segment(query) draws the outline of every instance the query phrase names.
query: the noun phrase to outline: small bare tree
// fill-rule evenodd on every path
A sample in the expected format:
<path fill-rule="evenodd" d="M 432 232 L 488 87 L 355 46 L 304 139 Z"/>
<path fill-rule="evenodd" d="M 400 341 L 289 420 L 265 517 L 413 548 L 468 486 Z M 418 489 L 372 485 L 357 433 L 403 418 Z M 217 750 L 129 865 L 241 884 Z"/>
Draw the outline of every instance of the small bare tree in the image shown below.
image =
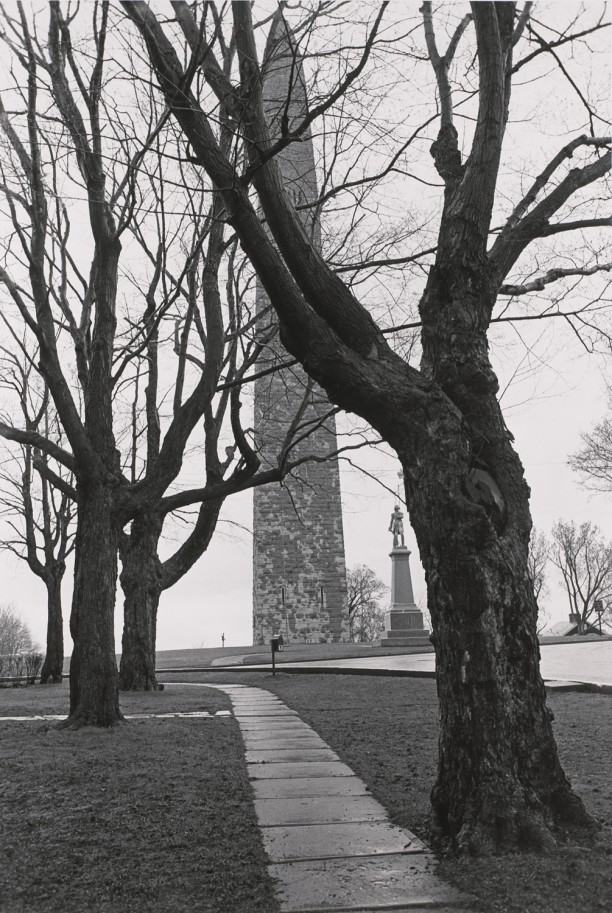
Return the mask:
<path fill-rule="evenodd" d="M 34 649 L 34 643 L 32 635 L 27 625 L 19 616 L 13 607 L 9 605 L 0 606 L 0 656 L 30 651 Z"/>
<path fill-rule="evenodd" d="M 559 521 L 552 530 L 553 543 L 550 554 L 550 561 L 560 570 L 568 595 L 572 615 L 578 625 L 579 633 L 583 633 L 588 620 L 594 613 L 596 600 L 609 600 L 612 596 L 612 542 L 606 543 L 599 528 L 589 522 L 577 526 L 573 521 Z"/>
<path fill-rule="evenodd" d="M 0 676 L 6 677 L 3 684 L 13 684 L 15 679 L 27 679 L 28 684 L 34 684 L 43 663 L 43 654 L 38 652 L 38 648 L 27 625 L 19 616 L 12 606 L 0 606 Z"/>
<path fill-rule="evenodd" d="M 347 577 L 347 597 L 351 640 L 357 643 L 370 642 L 377 639 L 384 629 L 384 612 L 380 605 L 380 600 L 388 589 L 372 569 L 363 564 L 359 564 L 348 570 Z"/>
<path fill-rule="evenodd" d="M 529 573 L 533 582 L 534 593 L 538 606 L 537 634 L 541 634 L 550 618 L 549 612 L 543 606 L 543 601 L 549 592 L 546 576 L 546 566 L 548 562 L 550 547 L 546 536 L 534 527 L 531 532 L 529 549 L 528 564 Z"/>
<path fill-rule="evenodd" d="M 583 447 L 569 458 L 570 466 L 581 475 L 586 487 L 601 492 L 612 492 L 612 387 L 608 392 L 608 409 L 603 419 L 589 432 L 582 434 Z"/>
<path fill-rule="evenodd" d="M 73 478 L 71 473 L 38 448 L 26 442 L 6 459 L 0 471 L 0 512 L 6 519 L 9 532 L 0 543 L 0 551 L 6 550 L 25 562 L 29 568 L 44 584 L 47 597 L 47 628 L 45 657 L 41 672 L 41 684 L 62 682 L 64 659 L 63 619 L 61 591 L 67 560 L 74 548 L 74 517 L 76 512 L 72 494 Z M 19 399 L 25 427 L 29 432 L 41 434 L 59 447 L 63 445 L 63 436 L 45 384 L 41 384 L 24 348 L 20 356 L 2 347 L 0 365 L 2 376 L 1 387 L 12 389 Z M 51 484 L 47 478 L 50 472 L 65 486 L 63 491 Z"/>

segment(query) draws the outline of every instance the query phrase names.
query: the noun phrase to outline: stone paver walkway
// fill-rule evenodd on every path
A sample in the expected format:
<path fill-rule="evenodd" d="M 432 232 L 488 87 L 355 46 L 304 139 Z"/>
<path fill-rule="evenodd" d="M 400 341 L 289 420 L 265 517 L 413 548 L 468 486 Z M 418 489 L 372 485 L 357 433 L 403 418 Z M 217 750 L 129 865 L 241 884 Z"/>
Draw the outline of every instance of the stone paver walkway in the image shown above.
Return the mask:
<path fill-rule="evenodd" d="M 434 875 L 434 857 L 415 835 L 391 823 L 383 807 L 369 794 L 366 786 L 311 728 L 274 695 L 265 690 L 242 685 L 209 685 L 229 695 L 245 741 L 247 769 L 254 789 L 256 813 L 283 913 L 338 913 L 342 911 L 416 913 L 437 909 L 438 913 L 465 913 L 466 898 Z"/>

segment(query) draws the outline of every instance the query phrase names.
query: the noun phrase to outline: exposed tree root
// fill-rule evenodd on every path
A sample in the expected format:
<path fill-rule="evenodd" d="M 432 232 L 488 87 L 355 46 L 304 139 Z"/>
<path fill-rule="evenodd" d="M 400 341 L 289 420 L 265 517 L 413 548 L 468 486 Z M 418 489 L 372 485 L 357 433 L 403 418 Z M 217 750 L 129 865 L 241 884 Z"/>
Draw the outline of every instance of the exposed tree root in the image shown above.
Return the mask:
<path fill-rule="evenodd" d="M 530 800 L 520 797 L 487 797 L 476 794 L 474 799 L 465 805 L 459 830 L 451 828 L 448 817 L 440 819 L 434 807 L 433 839 L 437 846 L 451 852 L 475 855 L 488 855 L 502 853 L 552 852 L 560 845 L 590 842 L 601 828 L 600 824 L 586 812 L 579 798 L 569 789 L 559 789 L 545 804 L 532 795 Z"/>
<path fill-rule="evenodd" d="M 87 727 L 106 728 L 112 728 L 127 722 L 122 714 L 101 720 L 91 714 L 76 711 L 74 714 L 70 714 L 67 719 L 59 722 L 56 729 L 72 731 Z"/>

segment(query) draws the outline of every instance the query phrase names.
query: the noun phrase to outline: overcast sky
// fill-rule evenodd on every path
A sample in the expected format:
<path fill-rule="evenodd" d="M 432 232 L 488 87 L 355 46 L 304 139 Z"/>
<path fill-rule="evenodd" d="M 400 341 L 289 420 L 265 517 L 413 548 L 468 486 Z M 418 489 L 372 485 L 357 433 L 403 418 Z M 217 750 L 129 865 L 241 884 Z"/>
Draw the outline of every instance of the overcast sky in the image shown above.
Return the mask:
<path fill-rule="evenodd" d="M 532 513 L 535 526 L 546 534 L 558 519 L 597 523 L 608 540 L 612 540 L 612 497 L 588 492 L 567 464 L 568 455 L 580 448 L 580 433 L 589 430 L 605 412 L 605 374 L 612 382 L 612 371 L 602 356 L 586 354 L 565 324 L 549 321 L 543 338 L 543 324 L 521 329 L 522 341 L 507 329 L 500 344 L 493 345 L 493 357 L 503 390 L 519 365 L 523 367 L 502 398 L 507 424 L 514 436 L 532 491 Z M 251 497 L 248 492 L 227 501 L 212 544 L 193 570 L 177 586 L 162 595 L 158 623 L 158 650 L 220 645 L 223 633 L 228 646 L 251 644 L 251 586 L 252 582 Z M 344 468 L 342 478 L 345 538 L 347 566 L 364 562 L 389 585 L 391 536 L 387 531 L 395 497 L 368 477 Z M 5 553 L 0 553 L 0 604 L 12 605 L 27 622 L 40 645 L 45 643 L 45 586 L 27 570 L 26 564 Z M 366 469 L 395 491 L 399 462 L 378 451 L 359 457 Z M 545 604 L 551 624 L 566 619 L 569 609 L 565 592 L 556 584 L 557 572 L 551 566 L 548 575 L 551 592 Z M 540 146 L 541 111 L 525 128 L 522 137 L 527 159 L 545 154 Z M 411 561 L 416 601 L 425 606 L 424 581 L 412 533 L 407 527 L 407 545 L 413 552 Z M 72 650 L 68 629 L 72 577 L 68 569 L 64 585 L 64 607 L 66 622 L 66 654 Z M 549 113 L 560 121 L 553 146 L 556 150 L 569 138 L 561 121 L 568 117 L 567 108 Z M 122 615 L 120 593 L 117 602 L 117 649 L 120 649 Z M 579 7 L 575 3 L 557 4 L 566 13 Z M 525 92 L 533 94 L 533 86 L 525 85 Z M 7 445 L 0 440 L 0 452 Z"/>
<path fill-rule="evenodd" d="M 612 496 L 589 493 L 566 463 L 568 454 L 580 447 L 579 434 L 603 416 L 605 400 L 600 358 L 581 356 L 560 375 L 558 361 L 567 362 L 565 351 L 560 350 L 543 375 L 535 379 L 542 395 L 507 412 L 507 424 L 514 435 L 532 491 L 532 511 L 535 525 L 546 533 L 559 518 L 598 523 L 608 540 L 612 540 Z M 251 536 L 240 527 L 251 527 L 251 496 L 247 493 L 227 501 L 218 531 L 207 553 L 179 584 L 162 595 L 158 621 L 158 650 L 221 646 L 221 635 L 225 633 L 227 646 L 248 645 L 252 643 L 251 624 Z M 364 475 L 343 471 L 343 505 L 347 564 L 366 563 L 389 585 L 391 569 L 389 554 L 392 542 L 388 526 L 395 499 Z M 38 643 L 45 644 L 45 589 L 20 561 L 0 555 L 2 587 L 0 603 L 13 605 L 29 624 Z M 551 615 L 550 624 L 566 619 L 569 609 L 565 592 L 557 582 L 559 573 L 550 566 L 548 576 L 551 593 L 545 604 Z M 397 487 L 399 463 L 377 452 L 362 460 L 369 470 L 380 476 L 391 489 Z M 408 528 L 407 543 L 412 552 L 411 563 L 416 601 L 426 605 L 424 581 L 412 531 Z M 66 624 L 66 653 L 71 652 L 68 624 L 71 589 L 70 572 L 66 573 L 64 589 Z M 119 651 L 122 622 L 121 597 L 119 592 L 116 631 Z"/>

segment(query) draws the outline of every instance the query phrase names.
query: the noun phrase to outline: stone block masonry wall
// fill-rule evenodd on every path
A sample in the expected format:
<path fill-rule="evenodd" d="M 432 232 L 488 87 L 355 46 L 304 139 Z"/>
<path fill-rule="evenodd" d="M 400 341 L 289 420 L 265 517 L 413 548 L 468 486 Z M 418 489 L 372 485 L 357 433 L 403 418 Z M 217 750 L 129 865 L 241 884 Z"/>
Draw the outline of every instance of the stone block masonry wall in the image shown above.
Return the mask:
<path fill-rule="evenodd" d="M 310 390 L 304 373 L 292 370 L 287 378 L 284 371 L 263 379 L 255 392 L 256 413 L 255 420 L 256 439 L 261 443 L 260 455 L 264 464 L 275 462 L 287 431 L 287 418 L 303 408 L 302 423 L 316 422 L 316 431 L 299 441 L 289 453 L 289 457 L 315 453 L 324 461 L 304 463 L 281 484 L 264 486 L 254 492 L 254 643 L 267 643 L 272 635 L 281 633 L 286 641 L 313 643 L 349 640 L 346 592 L 346 577 L 339 469 L 337 458 L 330 455 L 336 451 L 335 420 L 328 415 L 330 404 L 318 389 Z M 308 402 L 303 409 L 304 396 Z"/>
<path fill-rule="evenodd" d="M 290 479 L 278 486 L 267 486 L 258 491 L 254 503 L 254 643 L 268 643 L 273 634 L 282 634 L 286 642 L 318 643 L 348 640 L 346 597 L 346 575 L 341 512 L 330 508 L 339 506 L 340 498 L 338 466 L 331 463 L 309 464 L 300 474 L 299 479 Z"/>
<path fill-rule="evenodd" d="M 253 643 L 268 643 L 273 634 L 282 634 L 286 642 L 315 643 L 349 641 L 346 578 L 339 467 L 336 456 L 303 464 L 280 484 L 261 487 L 254 491 L 253 614 Z M 288 459 L 314 454 L 321 458 L 337 451 L 335 422 L 326 396 L 297 366 L 260 378 L 255 385 L 255 441 L 263 465 L 277 465 L 285 452 Z M 274 21 L 265 64 L 264 102 L 272 133 L 278 135 L 280 115 L 288 114 L 290 125 L 302 119 L 307 107 L 300 62 L 296 65 L 291 39 L 278 16 Z M 301 142 L 290 145 L 279 157 L 282 177 L 291 199 L 297 204 L 317 200 L 317 187 L 312 142 L 308 133 Z M 275 325 L 267 316 L 260 336 L 269 337 L 258 366 L 264 368 L 290 360 L 274 333 Z M 319 244 L 319 225 L 309 209 L 302 218 L 315 243 Z M 261 286 L 257 289 L 257 310 L 261 314 L 270 304 Z"/>

